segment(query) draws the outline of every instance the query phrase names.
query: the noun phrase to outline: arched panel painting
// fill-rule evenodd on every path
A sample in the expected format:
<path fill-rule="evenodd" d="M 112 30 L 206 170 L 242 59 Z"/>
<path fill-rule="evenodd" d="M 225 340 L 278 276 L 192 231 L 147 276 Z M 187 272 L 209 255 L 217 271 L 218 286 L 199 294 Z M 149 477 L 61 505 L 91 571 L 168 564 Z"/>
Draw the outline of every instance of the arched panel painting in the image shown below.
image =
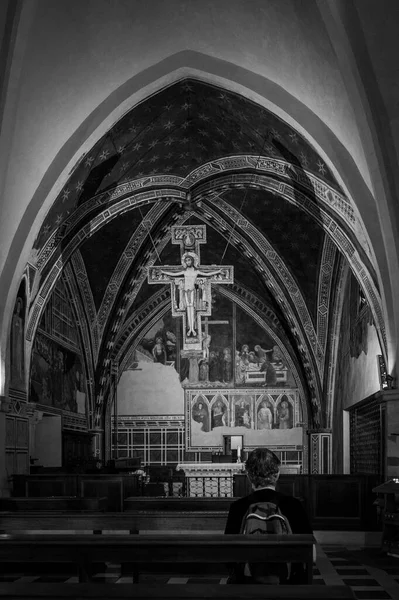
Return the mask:
<path fill-rule="evenodd" d="M 297 450 L 303 443 L 303 434 L 300 405 L 298 390 L 282 389 L 275 388 L 264 391 L 252 389 L 233 390 L 227 388 L 217 391 L 210 388 L 202 390 L 185 390 L 185 415 L 187 431 L 186 440 L 186 447 L 188 451 L 223 449 L 223 435 L 243 435 L 245 449 L 268 445 L 272 447 L 283 446 L 287 449 Z"/>

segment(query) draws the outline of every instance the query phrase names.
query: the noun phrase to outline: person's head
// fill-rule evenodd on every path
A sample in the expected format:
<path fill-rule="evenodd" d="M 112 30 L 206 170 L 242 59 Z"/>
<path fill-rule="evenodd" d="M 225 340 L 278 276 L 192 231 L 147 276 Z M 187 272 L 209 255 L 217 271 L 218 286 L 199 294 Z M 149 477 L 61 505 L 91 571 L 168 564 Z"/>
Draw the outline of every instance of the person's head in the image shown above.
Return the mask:
<path fill-rule="evenodd" d="M 246 471 L 251 484 L 254 489 L 270 486 L 275 486 L 279 476 L 280 468 L 280 461 L 276 455 L 270 450 L 266 448 L 257 448 L 250 453 L 246 461 Z"/>
<path fill-rule="evenodd" d="M 249 346 L 245 344 L 242 347 L 242 352 L 244 353 L 248 353 L 249 351 Z"/>
<path fill-rule="evenodd" d="M 199 402 L 198 407 L 200 410 L 201 410 L 203 406 L 202 402 Z"/>
<path fill-rule="evenodd" d="M 288 402 L 285 400 L 284 399 L 281 403 L 281 407 L 283 408 L 287 408 L 288 406 Z"/>
<path fill-rule="evenodd" d="M 188 255 L 186 255 L 184 259 L 185 265 L 188 267 L 192 267 L 194 265 L 194 261 L 192 256 Z"/>

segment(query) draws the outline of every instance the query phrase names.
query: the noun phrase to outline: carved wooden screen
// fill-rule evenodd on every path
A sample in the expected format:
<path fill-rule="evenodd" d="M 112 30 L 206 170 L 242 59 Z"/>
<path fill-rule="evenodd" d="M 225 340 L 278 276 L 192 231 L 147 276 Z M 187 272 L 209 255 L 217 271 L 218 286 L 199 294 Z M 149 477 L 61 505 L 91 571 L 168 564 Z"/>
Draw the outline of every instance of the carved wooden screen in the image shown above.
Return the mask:
<path fill-rule="evenodd" d="M 350 462 L 351 474 L 366 474 L 383 475 L 384 466 L 385 414 L 385 406 L 374 400 L 350 409 Z"/>

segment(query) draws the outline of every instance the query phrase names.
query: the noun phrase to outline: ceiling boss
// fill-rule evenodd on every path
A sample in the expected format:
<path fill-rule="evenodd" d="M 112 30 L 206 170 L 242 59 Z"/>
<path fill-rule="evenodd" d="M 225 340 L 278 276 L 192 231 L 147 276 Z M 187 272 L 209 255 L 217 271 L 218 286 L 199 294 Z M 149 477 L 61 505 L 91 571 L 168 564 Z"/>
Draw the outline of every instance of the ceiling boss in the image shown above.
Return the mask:
<path fill-rule="evenodd" d="M 172 316 L 183 318 L 183 350 L 190 351 L 203 351 L 205 339 L 201 318 L 210 316 L 212 307 L 211 296 L 211 283 L 226 284 L 232 284 L 234 280 L 233 266 L 200 265 L 200 245 L 206 243 L 206 225 L 189 225 L 171 227 L 171 238 L 172 244 L 180 244 L 181 265 L 164 265 L 149 267 L 148 272 L 148 284 L 163 284 L 170 282 L 171 288 Z"/>

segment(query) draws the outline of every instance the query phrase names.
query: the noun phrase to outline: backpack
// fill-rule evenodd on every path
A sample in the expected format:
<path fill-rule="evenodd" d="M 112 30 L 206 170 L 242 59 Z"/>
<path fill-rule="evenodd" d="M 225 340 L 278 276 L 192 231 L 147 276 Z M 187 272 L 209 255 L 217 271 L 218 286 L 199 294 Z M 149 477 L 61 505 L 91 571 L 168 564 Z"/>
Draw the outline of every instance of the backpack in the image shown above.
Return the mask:
<path fill-rule="evenodd" d="M 241 527 L 241 533 L 253 535 L 285 535 L 292 534 L 291 526 L 288 520 L 282 513 L 278 506 L 278 503 L 270 502 L 258 502 L 250 505 L 243 519 Z M 290 577 L 291 571 L 291 563 L 245 563 L 244 576 L 250 576 L 255 583 L 263 583 L 274 584 L 285 582 Z"/>

